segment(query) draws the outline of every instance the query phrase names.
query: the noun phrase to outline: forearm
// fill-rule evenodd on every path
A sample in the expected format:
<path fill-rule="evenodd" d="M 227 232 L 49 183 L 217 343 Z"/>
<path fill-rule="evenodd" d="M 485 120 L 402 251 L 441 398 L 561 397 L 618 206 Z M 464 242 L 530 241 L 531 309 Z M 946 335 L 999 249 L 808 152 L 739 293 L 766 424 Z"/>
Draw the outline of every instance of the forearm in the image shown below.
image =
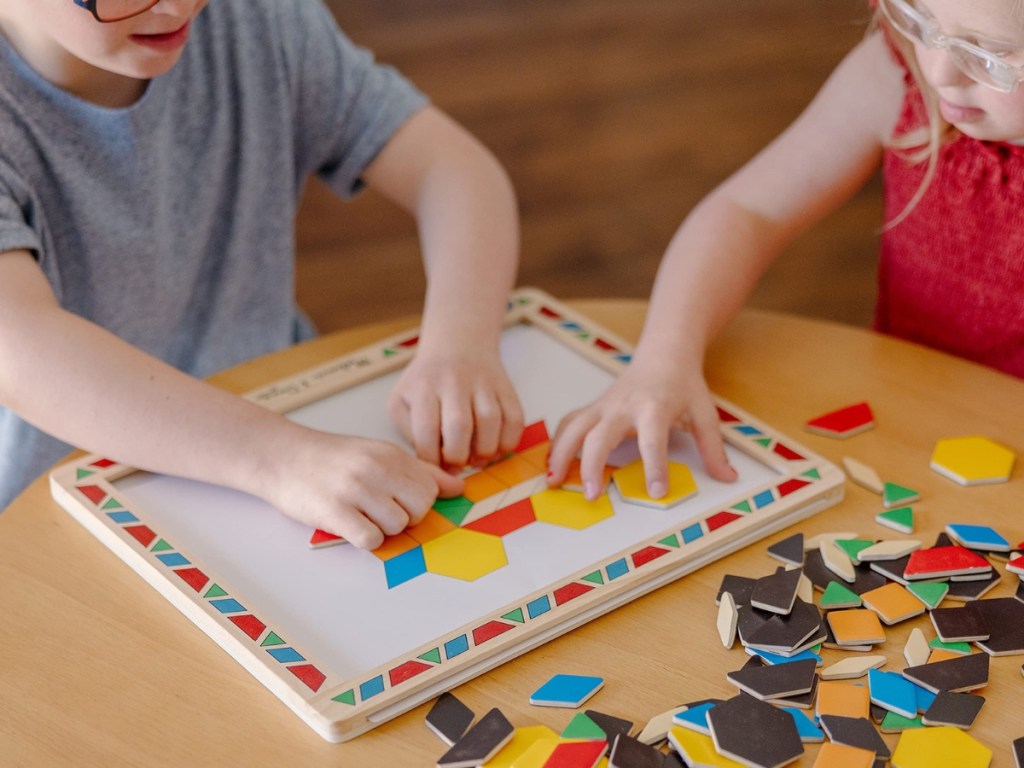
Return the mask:
<path fill-rule="evenodd" d="M 226 485 L 256 493 L 261 468 L 273 462 L 265 454 L 267 446 L 280 445 L 294 428 L 284 418 L 190 377 L 145 354 L 93 324 L 50 305 L 22 312 L 17 323 L 7 317 L 0 328 L 0 395 L 5 405 L 39 428 L 67 442 L 133 466 Z"/>

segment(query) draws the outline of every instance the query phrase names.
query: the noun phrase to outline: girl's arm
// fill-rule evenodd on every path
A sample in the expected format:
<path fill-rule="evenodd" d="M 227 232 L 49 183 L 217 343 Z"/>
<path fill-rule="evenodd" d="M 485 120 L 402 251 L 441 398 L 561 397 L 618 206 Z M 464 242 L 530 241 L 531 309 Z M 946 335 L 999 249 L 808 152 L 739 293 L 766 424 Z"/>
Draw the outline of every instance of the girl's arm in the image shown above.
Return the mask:
<path fill-rule="evenodd" d="M 601 470 L 611 450 L 627 435 L 636 433 L 650 495 L 660 498 L 666 491 L 668 432 L 674 427 L 691 429 L 709 475 L 722 481 L 736 478 L 726 457 L 715 410 L 702 375 L 704 352 L 711 339 L 738 310 L 770 262 L 797 235 L 844 202 L 867 181 L 879 165 L 884 144 L 893 129 L 903 98 L 902 73 L 877 32 L 858 46 L 842 61 L 804 113 L 778 138 L 701 202 L 679 227 L 665 254 L 655 282 L 649 313 L 631 365 L 597 402 L 570 415 L 558 428 L 550 460 L 550 483 L 561 484 L 571 459 L 581 450 L 581 472 L 590 497 L 596 494 Z"/>
<path fill-rule="evenodd" d="M 514 450 L 522 431 L 523 417 L 519 402 L 499 360 L 498 347 L 508 296 L 514 282 L 518 259 L 518 216 L 514 192 L 507 176 L 492 155 L 463 129 L 436 108 L 427 107 L 401 128 L 363 175 L 367 183 L 412 213 L 417 220 L 427 277 L 427 290 L 421 337 L 414 360 L 403 373 L 388 403 L 393 419 L 421 459 L 455 468 Z"/>
<path fill-rule="evenodd" d="M 0 253 L 0 401 L 32 424 L 62 440 L 132 466 L 229 486 L 262 497 L 302 523 L 341 535 L 359 547 L 375 548 L 386 534 L 397 533 L 424 516 L 439 492 L 449 495 L 461 490 L 461 482 L 388 443 L 332 435 L 301 427 L 278 415 L 191 377 L 146 354 L 99 327 L 60 308 L 38 264 L 27 251 Z"/>

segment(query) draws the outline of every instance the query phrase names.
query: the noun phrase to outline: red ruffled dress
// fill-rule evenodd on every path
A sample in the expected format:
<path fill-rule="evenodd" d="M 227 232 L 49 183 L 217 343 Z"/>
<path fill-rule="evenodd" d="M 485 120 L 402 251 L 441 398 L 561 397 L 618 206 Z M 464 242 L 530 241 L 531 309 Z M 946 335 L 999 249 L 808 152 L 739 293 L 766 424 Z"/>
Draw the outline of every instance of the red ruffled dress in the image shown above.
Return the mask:
<path fill-rule="evenodd" d="M 941 147 L 936 172 L 922 198 L 903 221 L 881 234 L 878 299 L 874 321 L 877 330 L 981 363 L 1024 379 L 1024 145 L 980 141 L 962 135 Z M 895 220 L 918 190 L 925 172 L 926 162 L 915 164 L 890 149 L 884 155 L 884 222 Z M 920 94 L 910 87 L 896 130 L 897 135 L 924 124 Z"/>

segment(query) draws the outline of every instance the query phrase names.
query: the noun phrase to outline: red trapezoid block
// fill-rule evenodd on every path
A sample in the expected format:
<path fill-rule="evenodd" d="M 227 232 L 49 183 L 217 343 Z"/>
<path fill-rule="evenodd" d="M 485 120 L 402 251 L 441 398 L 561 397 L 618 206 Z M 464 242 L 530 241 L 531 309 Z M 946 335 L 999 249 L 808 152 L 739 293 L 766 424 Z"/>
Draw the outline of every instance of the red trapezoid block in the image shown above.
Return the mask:
<path fill-rule="evenodd" d="M 431 668 L 432 666 L 416 660 L 410 660 L 389 671 L 389 677 L 392 686 L 395 686 Z"/>
<path fill-rule="evenodd" d="M 572 582 L 564 586 L 554 590 L 553 594 L 555 599 L 556 605 L 561 605 L 586 593 L 592 590 L 595 586 L 587 584 Z"/>
<path fill-rule="evenodd" d="M 735 513 L 727 511 L 721 511 L 709 517 L 706 521 L 709 532 L 717 529 L 737 519 L 742 516 Z"/>
<path fill-rule="evenodd" d="M 549 441 L 549 436 L 545 422 L 541 420 L 525 427 L 519 442 L 513 452 L 517 454 L 542 443 Z"/>
<path fill-rule="evenodd" d="M 105 491 L 99 487 L 94 485 L 86 485 L 82 486 L 78 486 L 77 491 L 78 490 L 95 505 L 99 505 L 107 495 Z"/>
<path fill-rule="evenodd" d="M 795 461 L 802 460 L 805 458 L 795 451 L 780 443 L 776 443 L 772 451 L 786 460 Z"/>
<path fill-rule="evenodd" d="M 530 499 L 526 498 L 498 510 L 463 527 L 467 529 L 500 537 L 526 526 L 536 521 L 533 505 Z"/>
<path fill-rule="evenodd" d="M 142 525 L 137 525 L 124 528 L 123 530 L 136 539 L 139 543 L 148 548 L 157 535 L 148 526 Z"/>
<path fill-rule="evenodd" d="M 669 550 L 652 546 L 648 546 L 632 554 L 632 559 L 635 567 L 639 567 L 663 555 L 667 554 Z"/>
<path fill-rule="evenodd" d="M 825 414 L 807 422 L 805 426 L 810 431 L 833 437 L 848 437 L 870 428 L 873 424 L 873 414 L 868 402 L 860 402 Z"/>
<path fill-rule="evenodd" d="M 210 581 L 207 575 L 197 568 L 186 568 L 173 571 L 196 591 L 198 592 Z"/>
<path fill-rule="evenodd" d="M 810 484 L 809 481 L 802 480 L 795 478 L 782 482 L 778 487 L 779 495 L 784 496 L 788 495 Z"/>
<path fill-rule="evenodd" d="M 228 617 L 230 621 L 236 625 L 248 636 L 254 641 L 258 639 L 266 628 L 266 625 L 252 614 L 246 614 L 244 615 L 232 616 Z"/>
<path fill-rule="evenodd" d="M 478 645 L 482 644 L 507 631 L 513 629 L 515 625 L 503 623 L 499 621 L 493 620 L 473 630 L 474 643 Z"/>
<path fill-rule="evenodd" d="M 314 692 L 317 692 L 327 677 L 314 666 L 309 664 L 286 667 L 291 672 Z"/>

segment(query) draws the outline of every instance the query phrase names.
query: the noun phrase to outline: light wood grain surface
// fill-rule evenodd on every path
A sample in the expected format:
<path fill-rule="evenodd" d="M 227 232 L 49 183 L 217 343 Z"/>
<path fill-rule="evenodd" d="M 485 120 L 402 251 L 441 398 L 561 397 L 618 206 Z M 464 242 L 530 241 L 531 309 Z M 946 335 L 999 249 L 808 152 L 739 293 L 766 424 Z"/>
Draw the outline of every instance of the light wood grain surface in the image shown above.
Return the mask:
<path fill-rule="evenodd" d="M 0 764 L 14 766 L 312 765 L 375 766 L 430 766 L 445 748 L 423 725 L 427 704 L 347 744 L 326 744 L 213 643 L 51 501 L 45 479 L 40 479 L 0 517 Z M 1021 453 L 1024 418 L 1024 385 L 1019 381 L 949 357 L 847 326 L 758 311 L 745 311 L 727 329 L 708 355 L 709 377 L 713 390 L 837 463 L 849 455 L 875 467 L 884 478 L 920 490 L 918 534 L 928 542 L 948 521 L 990 522 L 1015 542 L 1024 539 L 1020 466 L 1008 484 L 962 488 L 929 469 L 931 450 L 938 438 L 981 433 Z M 764 547 L 794 532 L 849 530 L 880 538 L 897 536 L 872 522 L 881 505 L 878 496 L 849 483 L 845 500 L 838 506 L 653 593 L 456 689 L 456 693 L 479 714 L 498 705 L 515 725 L 545 724 L 561 732 L 572 711 L 531 707 L 527 696 L 553 673 L 599 674 L 608 682 L 587 706 L 638 722 L 686 700 L 735 695 L 724 675 L 747 661 L 741 649 L 724 650 L 715 631 L 715 592 L 724 573 L 763 576 L 775 568 Z M 1024 735 L 1022 657 L 993 658 L 991 682 L 982 692 L 988 701 L 970 733 L 994 750 L 993 766 L 1011 767 L 1010 740 Z M 254 362 L 217 377 L 217 384 L 243 392 L 405 328 L 413 321 L 398 321 L 338 334 Z M 869 400 L 876 414 L 877 428 L 843 442 L 804 433 L 801 424 L 815 415 L 860 400 Z M 572 304 L 628 339 L 636 339 L 645 309 L 640 301 L 576 301 Z M 912 626 L 934 635 L 925 617 L 887 629 L 889 669 L 903 669 L 902 649 Z M 1010 574 L 989 596 L 1011 595 L 1018 579 Z M 797 766 L 811 766 L 817 750 L 811 745 Z M 826 664 L 843 655 L 826 649 Z"/>

